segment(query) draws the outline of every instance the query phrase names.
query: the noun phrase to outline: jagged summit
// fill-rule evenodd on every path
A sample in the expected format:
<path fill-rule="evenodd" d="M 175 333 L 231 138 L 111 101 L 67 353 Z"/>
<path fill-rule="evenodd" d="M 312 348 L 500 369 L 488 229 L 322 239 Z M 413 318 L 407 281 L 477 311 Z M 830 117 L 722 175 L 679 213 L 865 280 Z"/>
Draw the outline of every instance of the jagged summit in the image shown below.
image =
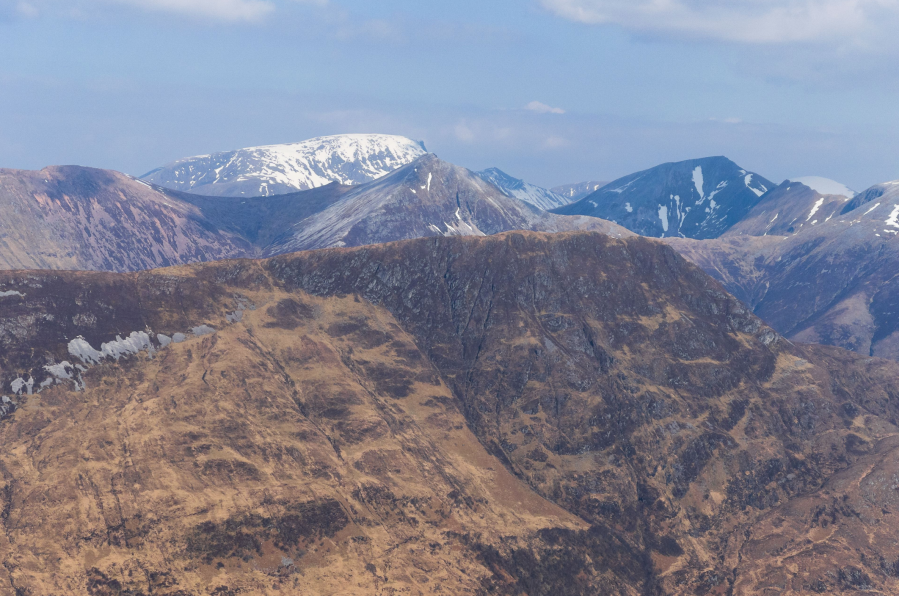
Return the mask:
<path fill-rule="evenodd" d="M 379 178 L 427 153 L 423 144 L 401 136 L 377 134 L 348 134 L 319 137 L 296 143 L 254 147 L 180 159 L 145 174 L 142 179 L 172 189 L 213 196 L 269 196 L 320 187 L 335 181 L 347 185 L 357 185 Z"/>

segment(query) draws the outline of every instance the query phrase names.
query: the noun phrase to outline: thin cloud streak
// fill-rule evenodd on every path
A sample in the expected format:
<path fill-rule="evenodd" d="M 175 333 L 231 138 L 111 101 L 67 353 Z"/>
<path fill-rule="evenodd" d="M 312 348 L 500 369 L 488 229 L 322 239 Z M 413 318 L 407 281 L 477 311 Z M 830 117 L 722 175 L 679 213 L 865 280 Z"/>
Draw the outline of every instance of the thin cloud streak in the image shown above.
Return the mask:
<path fill-rule="evenodd" d="M 108 2 L 127 5 L 154 12 L 162 12 L 183 15 L 193 17 L 207 18 L 229 22 L 260 21 L 270 14 L 275 10 L 275 4 L 265 0 L 104 0 Z"/>
<path fill-rule="evenodd" d="M 557 107 L 553 107 L 538 101 L 532 101 L 525 106 L 524 109 L 542 114 L 565 114 L 565 110 Z"/>
<path fill-rule="evenodd" d="M 899 13 L 899 0 L 733 0 L 726 2 L 703 0 L 540 0 L 543 7 L 560 17 L 587 24 L 614 24 L 633 31 L 666 33 L 706 39 L 753 44 L 778 44 L 802 42 L 819 42 L 842 44 L 848 39 L 861 44 L 870 32 L 887 26 L 887 22 L 895 22 Z"/>

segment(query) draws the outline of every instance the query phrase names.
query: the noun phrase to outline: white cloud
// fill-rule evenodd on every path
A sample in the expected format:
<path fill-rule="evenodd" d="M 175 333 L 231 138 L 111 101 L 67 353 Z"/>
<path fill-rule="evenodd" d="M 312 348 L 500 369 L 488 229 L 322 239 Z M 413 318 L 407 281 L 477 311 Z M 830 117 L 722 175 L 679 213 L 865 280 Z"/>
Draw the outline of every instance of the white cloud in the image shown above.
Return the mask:
<path fill-rule="evenodd" d="M 709 39 L 761 44 L 819 41 L 844 42 L 848 36 L 860 41 L 863 35 L 883 22 L 886 17 L 892 19 L 899 15 L 899 0 L 540 0 L 544 7 L 559 16 L 575 21 L 590 24 L 615 24 L 631 30 L 665 32 Z"/>
<path fill-rule="evenodd" d="M 553 135 L 546 138 L 543 144 L 544 147 L 548 149 L 557 149 L 565 147 L 569 145 L 569 142 L 564 137 Z"/>
<path fill-rule="evenodd" d="M 464 122 L 458 122 L 454 127 L 454 134 L 456 138 L 460 141 L 465 142 L 471 142 L 475 139 L 475 135 L 471 128 Z"/>
<path fill-rule="evenodd" d="M 150 11 L 179 14 L 194 17 L 205 18 L 233 22 L 261 20 L 275 9 L 275 4 L 266 0 L 103 0 L 109 3 L 124 4 Z"/>
<path fill-rule="evenodd" d="M 552 107 L 548 105 L 538 101 L 532 101 L 525 106 L 525 109 L 539 113 L 544 114 L 548 113 L 557 114 L 564 114 L 566 110 L 556 107 Z"/>

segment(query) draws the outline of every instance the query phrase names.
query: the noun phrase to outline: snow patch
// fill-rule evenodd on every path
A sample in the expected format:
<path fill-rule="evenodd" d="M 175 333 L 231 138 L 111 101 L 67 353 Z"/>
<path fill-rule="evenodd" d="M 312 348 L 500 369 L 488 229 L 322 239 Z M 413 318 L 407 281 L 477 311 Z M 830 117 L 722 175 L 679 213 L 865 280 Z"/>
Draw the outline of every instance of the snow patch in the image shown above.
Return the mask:
<path fill-rule="evenodd" d="M 806 220 L 807 222 L 811 219 L 824 203 L 824 198 L 820 198 L 814 205 Z"/>
<path fill-rule="evenodd" d="M 0 298 L 5 297 L 14 296 L 18 296 L 23 298 L 26 296 L 25 295 L 17 291 L 11 290 L 9 291 L 0 291 Z"/>
<path fill-rule="evenodd" d="M 668 210 L 667 206 L 660 205 L 658 215 L 661 221 L 664 232 L 667 232 L 669 228 L 668 214 Z"/>
<path fill-rule="evenodd" d="M 899 205 L 895 205 L 890 215 L 886 221 L 885 220 L 886 225 L 895 227 L 899 228 Z"/>
<path fill-rule="evenodd" d="M 700 197 L 700 201 L 704 200 L 705 196 L 703 188 L 704 182 L 703 174 L 701 166 L 697 166 L 693 172 L 693 182 L 697 192 Z"/>
<path fill-rule="evenodd" d="M 68 345 L 69 354 L 80 359 L 86 364 L 97 364 L 105 358 L 110 357 L 117 361 L 122 357 L 136 354 L 144 350 L 152 353 L 154 349 L 149 336 L 145 331 L 131 333 L 126 339 L 118 335 L 114 341 L 103 343 L 99 351 L 95 349 L 81 336 L 71 341 Z"/>
<path fill-rule="evenodd" d="M 11 392 L 17 395 L 21 394 L 24 389 L 26 391 L 27 395 L 31 395 L 34 383 L 33 377 L 32 379 L 30 376 L 28 381 L 20 377 L 11 382 Z"/>
<path fill-rule="evenodd" d="M 878 203 L 866 211 L 863 215 L 863 216 L 868 214 L 870 213 L 876 209 L 882 204 L 880 203 Z"/>

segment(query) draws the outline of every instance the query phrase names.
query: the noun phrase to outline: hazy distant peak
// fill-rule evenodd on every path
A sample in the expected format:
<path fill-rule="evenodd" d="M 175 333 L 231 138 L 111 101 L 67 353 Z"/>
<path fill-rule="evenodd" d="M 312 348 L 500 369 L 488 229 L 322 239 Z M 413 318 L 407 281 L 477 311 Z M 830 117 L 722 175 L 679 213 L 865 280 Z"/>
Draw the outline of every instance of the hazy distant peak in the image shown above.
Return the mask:
<path fill-rule="evenodd" d="M 814 176 L 803 177 L 790 178 L 788 182 L 794 182 L 802 184 L 810 188 L 821 195 L 840 195 L 852 199 L 857 193 L 841 183 L 827 178 Z"/>
<path fill-rule="evenodd" d="M 497 187 L 507 196 L 521 200 L 541 209 L 548 210 L 566 205 L 571 202 L 567 197 L 541 187 L 528 183 L 523 180 L 515 178 L 497 168 L 493 167 L 476 173 L 481 179 L 489 182 Z"/>

